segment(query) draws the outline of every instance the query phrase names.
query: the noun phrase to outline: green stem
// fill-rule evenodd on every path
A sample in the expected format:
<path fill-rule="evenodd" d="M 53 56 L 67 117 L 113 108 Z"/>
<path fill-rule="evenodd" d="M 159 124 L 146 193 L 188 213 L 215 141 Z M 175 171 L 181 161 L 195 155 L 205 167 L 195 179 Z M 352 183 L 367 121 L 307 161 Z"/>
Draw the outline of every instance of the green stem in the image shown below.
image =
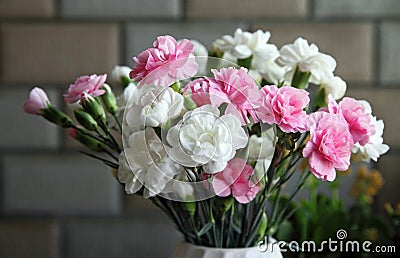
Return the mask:
<path fill-rule="evenodd" d="M 199 216 L 201 228 L 208 223 L 209 219 L 208 216 L 206 218 L 206 214 L 208 214 L 208 210 L 204 203 L 207 201 L 199 201 L 198 203 L 200 207 L 199 212 Z M 206 233 L 205 234 L 207 239 L 209 243 L 212 243 L 212 237 L 209 231 Z"/>
<path fill-rule="evenodd" d="M 116 122 L 120 131 L 121 134 L 122 132 L 122 126 L 118 118 L 114 113 L 113 115 L 112 115 Z"/>
<path fill-rule="evenodd" d="M 243 205 L 244 213 L 242 217 L 241 227 L 242 231 L 241 238 L 241 242 L 240 240 L 241 245 L 245 245 L 245 240 L 247 236 L 247 231 L 246 222 L 248 218 L 248 204 L 245 204 Z"/>
<path fill-rule="evenodd" d="M 246 68 L 250 70 L 251 68 L 251 63 L 253 58 L 252 54 L 250 57 L 242 59 L 238 59 L 237 62 L 238 65 Z"/>
<path fill-rule="evenodd" d="M 101 157 L 84 151 L 79 151 L 83 154 L 95 159 L 97 159 L 101 161 L 107 165 L 113 168 L 118 168 L 119 166 L 118 164 L 111 161 L 107 159 Z"/>
<path fill-rule="evenodd" d="M 276 219 L 277 220 L 273 222 L 270 224 L 277 225 L 278 225 L 282 219 L 289 205 L 295 196 L 303 187 L 307 179 L 311 174 L 309 171 L 308 173 L 304 173 L 303 177 L 301 179 L 297 188 L 296 189 L 290 196 L 286 202 L 285 206 L 284 206 L 279 215 Z"/>
<path fill-rule="evenodd" d="M 234 216 L 235 209 L 234 206 L 235 208 L 235 203 L 233 203 L 233 206 L 232 204 L 230 215 L 228 228 L 228 232 L 226 244 L 226 248 L 229 248 L 230 246 L 231 233 L 232 227 Z"/>
<path fill-rule="evenodd" d="M 118 143 L 107 126 L 105 123 L 101 122 L 100 121 L 100 126 L 102 129 L 106 134 L 112 142 L 114 146 L 114 147 L 117 151 L 119 154 L 121 151 L 121 149 Z"/>
<path fill-rule="evenodd" d="M 292 86 L 301 89 L 306 89 L 308 85 L 309 77 L 310 79 L 311 74 L 309 71 L 305 72 L 300 71 L 300 70 L 297 66 L 296 69 L 292 79 Z"/>
<path fill-rule="evenodd" d="M 338 208 L 340 204 L 339 191 L 338 187 L 335 187 L 331 189 L 331 195 L 332 201 L 331 199 L 332 207 L 336 210 Z"/>
<path fill-rule="evenodd" d="M 224 240 L 223 242 L 224 233 L 225 215 L 226 213 L 224 212 L 221 218 L 220 237 L 220 241 L 221 247 L 225 247 L 223 245 Z"/>

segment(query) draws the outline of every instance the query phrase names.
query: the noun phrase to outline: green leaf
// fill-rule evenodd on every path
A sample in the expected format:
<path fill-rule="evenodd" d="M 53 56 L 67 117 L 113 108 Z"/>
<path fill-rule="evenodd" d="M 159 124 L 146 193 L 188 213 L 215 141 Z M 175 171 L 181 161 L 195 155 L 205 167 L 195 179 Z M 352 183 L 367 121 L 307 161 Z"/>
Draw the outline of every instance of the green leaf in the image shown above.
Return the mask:
<path fill-rule="evenodd" d="M 277 239 L 284 241 L 289 241 L 292 239 L 293 239 L 294 234 L 293 223 L 292 223 L 288 221 L 284 221 L 280 226 L 277 233 Z"/>
<path fill-rule="evenodd" d="M 208 223 L 201 228 L 201 230 L 196 234 L 199 236 L 201 236 L 208 232 L 210 230 L 214 224 L 215 223 L 210 222 Z"/>
<path fill-rule="evenodd" d="M 240 228 L 237 224 L 233 223 L 232 226 L 235 231 L 239 234 L 241 234 L 242 230 L 241 231 L 241 226 Z"/>

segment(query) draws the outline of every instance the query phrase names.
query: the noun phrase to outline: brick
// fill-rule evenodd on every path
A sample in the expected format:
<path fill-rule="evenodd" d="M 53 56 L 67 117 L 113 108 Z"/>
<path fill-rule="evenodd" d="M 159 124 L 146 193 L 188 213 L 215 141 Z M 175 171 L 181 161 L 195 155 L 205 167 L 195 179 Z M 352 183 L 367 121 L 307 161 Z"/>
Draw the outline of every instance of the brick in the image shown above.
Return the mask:
<path fill-rule="evenodd" d="M 250 17 L 255 18 L 286 17 L 305 17 L 307 14 L 307 0 L 294 1 L 288 0 L 275 1 L 271 0 L 252 0 L 248 1 L 234 0 L 218 0 L 220 1 L 206 0 L 199 1 L 197 0 L 185 0 L 185 13 L 188 18 L 246 18 L 246 19 Z"/>
<path fill-rule="evenodd" d="M 50 17 L 54 16 L 55 11 L 54 4 L 54 0 L 37 0 L 33 1 L 29 0 L 2 0 L 0 3 L 0 17 L 10 18 L 19 17 Z"/>
<path fill-rule="evenodd" d="M 275 23 L 267 24 L 255 24 L 252 29 L 261 29 L 270 31 L 272 35 L 270 41 L 276 44 L 280 47 L 284 44 L 291 43 L 298 37 L 302 37 L 306 39 L 311 43 L 315 43 L 319 48 L 321 52 L 326 53 L 334 57 L 337 61 L 337 67 L 335 73 L 347 81 L 365 83 L 375 79 L 373 69 L 374 46 L 373 41 L 373 26 L 368 23 L 357 23 L 309 23 L 299 24 L 285 23 L 279 24 Z"/>
<path fill-rule="evenodd" d="M 381 28 L 380 43 L 380 58 L 381 62 L 380 71 L 381 83 L 392 83 L 400 81 L 400 76 L 398 68 L 400 65 L 400 46 L 398 43 L 400 39 L 400 23 L 393 23 L 389 22 L 387 23 L 383 23 Z"/>
<path fill-rule="evenodd" d="M 170 257 L 176 242 L 180 239 L 180 235 L 173 228 L 172 223 L 164 221 L 145 220 L 141 221 L 131 219 L 129 220 L 83 220 L 72 222 L 67 225 L 67 229 L 68 257 L 76 257 L 95 258 L 100 257 L 107 258 L 119 257 L 117 258 L 146 257 Z"/>
<path fill-rule="evenodd" d="M 60 23 L 48 24 L 39 23 L 41 24 L 6 24 L 0 27 L 0 37 L 2 48 L 0 54 L 0 63 L 8 65 L 2 65 L 1 72 L 3 81 L 10 82 L 35 84 L 44 83 L 63 83 L 66 85 L 72 82 L 80 75 L 86 74 L 110 72 L 113 66 L 119 62 L 119 30 L 117 26 L 112 24 L 64 24 Z"/>
<path fill-rule="evenodd" d="M 122 188 L 111 175 L 111 170 L 100 162 L 83 156 L 66 154 L 53 155 L 45 155 L 32 154 L 28 155 L 6 155 L 3 160 L 4 169 L 3 173 L 4 187 L 4 196 L 3 200 L 4 210 L 5 214 L 23 214 L 27 213 L 50 214 L 115 214 L 119 212 L 120 208 Z"/>
<path fill-rule="evenodd" d="M 393 204 L 400 203 L 400 190 L 399 186 L 400 178 L 399 170 L 400 162 L 400 154 L 390 154 L 381 157 L 378 166 L 379 171 L 382 173 L 384 180 L 384 185 L 379 193 L 378 198 L 378 205 L 381 209 L 385 203 L 391 203 Z"/>
<path fill-rule="evenodd" d="M 0 149 L 24 149 L 28 148 L 35 149 L 56 149 L 59 145 L 58 139 L 59 133 L 59 128 L 40 117 L 27 114 L 23 111 L 23 104 L 27 98 L 30 90 L 29 88 L 22 89 L 0 89 L 0 126 L 1 130 L 0 139 Z M 57 106 L 59 97 L 54 89 L 48 89 L 47 93 L 53 105 Z"/>
<path fill-rule="evenodd" d="M 57 226 L 53 221 L 35 220 L 17 220 L 0 220 L 0 257 L 9 258 L 23 258 L 27 257 L 34 258 L 54 258 L 58 257 L 58 230 Z"/>
<path fill-rule="evenodd" d="M 144 211 L 148 213 L 151 212 L 160 212 L 160 210 L 149 200 L 145 199 L 141 196 L 134 194 L 126 194 L 124 200 L 125 211 L 129 213 L 135 214 L 139 211 Z"/>
<path fill-rule="evenodd" d="M 359 99 L 364 99 L 368 100 L 371 104 L 373 110 L 373 114 L 379 119 L 383 119 L 385 123 L 384 136 L 384 142 L 392 148 L 396 148 L 400 147 L 400 138 L 398 133 L 400 130 L 400 121 L 398 118 L 398 113 L 400 109 L 400 102 L 398 101 L 400 97 L 400 90 L 394 89 L 371 89 L 367 90 L 357 89 L 349 89 L 346 95 Z"/>
<path fill-rule="evenodd" d="M 156 40 L 157 36 L 170 34 L 178 39 L 184 38 L 195 39 L 203 43 L 207 48 L 211 47 L 211 43 L 218 38 L 219 38 L 226 34 L 233 33 L 237 27 L 244 27 L 244 25 L 240 23 L 216 22 L 191 22 L 187 23 L 163 23 L 165 24 L 148 23 L 140 24 L 132 23 L 127 26 L 127 40 L 126 44 L 127 48 L 126 64 L 133 65 L 132 57 L 137 55 L 142 51 L 152 46 L 153 42 Z"/>
<path fill-rule="evenodd" d="M 61 4 L 62 16 L 70 18 L 74 18 L 78 17 L 89 18 L 97 17 L 100 18 L 106 17 L 129 18 L 144 18 L 148 17 L 161 18 L 179 18 L 181 15 L 181 0 L 171 0 L 167 1 L 163 0 L 116 0 L 112 1 L 104 0 L 87 0 L 83 1 L 77 0 L 61 0 Z"/>
<path fill-rule="evenodd" d="M 317 17 L 380 17 L 396 16 L 400 15 L 400 2 L 397 0 L 382 0 L 378 1 L 372 0 L 337 0 L 333 1 L 329 0 L 319 0 L 314 2 L 315 4 L 315 13 Z"/>

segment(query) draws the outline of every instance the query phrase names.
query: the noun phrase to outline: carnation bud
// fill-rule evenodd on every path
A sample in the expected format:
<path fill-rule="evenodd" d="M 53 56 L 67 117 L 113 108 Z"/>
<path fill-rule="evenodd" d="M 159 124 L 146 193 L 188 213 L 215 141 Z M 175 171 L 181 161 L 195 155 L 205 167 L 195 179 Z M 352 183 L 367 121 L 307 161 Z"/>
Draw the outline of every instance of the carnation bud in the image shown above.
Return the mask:
<path fill-rule="evenodd" d="M 184 97 L 184 107 L 188 110 L 190 111 L 191 110 L 195 109 L 197 106 L 195 102 L 193 101 L 191 97 L 185 96 Z"/>
<path fill-rule="evenodd" d="M 105 90 L 105 92 L 101 97 L 108 112 L 114 115 L 115 115 L 118 109 L 117 102 L 114 94 L 111 88 L 108 84 L 104 84 L 102 87 L 103 90 Z"/>
<path fill-rule="evenodd" d="M 184 210 L 191 216 L 189 217 L 193 217 L 195 213 L 196 209 L 196 202 L 186 202 L 182 205 L 184 205 Z"/>
<path fill-rule="evenodd" d="M 221 40 L 217 40 L 212 43 L 212 46 L 210 50 L 209 56 L 218 58 L 222 58 L 224 53 L 219 48 L 221 44 Z"/>
<path fill-rule="evenodd" d="M 268 221 L 267 216 L 265 212 L 263 212 L 259 225 L 257 232 L 258 239 L 261 240 L 264 238 L 265 232 L 267 228 Z"/>
<path fill-rule="evenodd" d="M 24 111 L 29 114 L 38 115 L 43 115 L 43 109 L 47 108 L 50 104 L 50 102 L 47 95 L 44 90 L 38 87 L 35 87 L 30 91 L 28 99 L 25 102 L 23 106 Z"/>
<path fill-rule="evenodd" d="M 132 82 L 133 81 L 129 78 L 129 74 L 132 70 L 130 67 L 126 66 L 115 66 L 111 74 L 111 77 L 112 81 L 121 84 L 125 89 L 128 85 L 128 84 Z"/>
<path fill-rule="evenodd" d="M 56 108 L 51 105 L 48 105 L 47 108 L 42 109 L 42 116 L 49 121 L 57 125 L 67 128 L 73 125 L 73 121 L 71 120 L 69 116 L 60 110 Z"/>
<path fill-rule="evenodd" d="M 178 93 L 182 93 L 182 91 L 180 87 L 180 83 L 181 82 L 177 81 L 175 82 L 170 86 L 174 91 Z"/>
<path fill-rule="evenodd" d="M 101 152 L 105 150 L 106 148 L 105 144 L 95 138 L 91 136 L 89 132 L 84 132 L 82 129 L 70 128 L 68 132 L 70 137 L 71 137 L 78 141 L 90 149 L 94 151 Z"/>
<path fill-rule="evenodd" d="M 215 204 L 216 202 L 216 207 L 220 213 L 221 212 L 223 214 L 227 212 L 232 206 L 234 202 L 234 200 L 230 195 L 229 197 L 225 197 L 221 198 L 222 197 L 216 197 Z"/>
<path fill-rule="evenodd" d="M 106 122 L 106 115 L 104 110 L 101 104 L 94 98 L 90 95 L 89 94 L 85 94 L 85 95 L 81 100 L 82 107 L 83 107 L 85 111 L 91 115 L 98 123 L 105 124 Z"/>
<path fill-rule="evenodd" d="M 91 131 L 96 131 L 98 130 L 98 126 L 97 122 L 93 119 L 93 117 L 82 109 L 76 109 L 78 110 L 74 110 L 74 115 L 77 121 L 85 128 Z"/>

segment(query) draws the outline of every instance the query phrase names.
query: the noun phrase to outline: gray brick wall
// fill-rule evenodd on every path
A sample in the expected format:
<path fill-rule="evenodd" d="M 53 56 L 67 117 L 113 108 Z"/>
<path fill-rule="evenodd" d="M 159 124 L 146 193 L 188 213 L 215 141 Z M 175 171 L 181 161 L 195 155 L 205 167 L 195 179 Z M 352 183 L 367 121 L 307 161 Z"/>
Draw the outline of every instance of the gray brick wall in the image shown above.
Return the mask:
<path fill-rule="evenodd" d="M 61 94 L 65 92 L 69 83 L 81 74 L 109 72 L 115 64 L 132 64 L 132 57 L 150 45 L 157 35 L 166 34 L 197 39 L 209 46 L 216 37 L 233 33 L 236 27 L 253 30 L 261 28 L 272 32 L 271 42 L 280 46 L 302 36 L 317 44 L 321 50 L 334 56 L 338 61 L 337 71 L 348 83 L 348 95 L 369 100 L 373 105 L 376 116 L 385 119 L 385 138 L 392 151 L 377 164 L 385 178 L 385 186 L 378 198 L 378 206 L 387 201 L 399 202 L 400 132 L 399 106 L 400 90 L 400 1 L 396 0 L 248 0 L 167 0 L 0 0 L 0 253 L 0 257 L 14 258 L 39 257 L 73 258 L 82 257 L 169 257 L 174 244 L 180 237 L 168 220 L 151 204 L 134 196 L 125 196 L 106 167 L 76 153 L 78 146 L 67 139 L 64 131 L 36 117 L 29 116 L 22 112 L 22 104 L 30 88 L 37 85 L 45 87 L 53 104 L 62 107 Z"/>
<path fill-rule="evenodd" d="M 66 215 L 74 214 L 78 215 L 85 214 L 97 215 L 112 214 L 116 214 L 119 212 L 121 200 L 121 189 L 118 183 L 113 179 L 110 169 L 100 163 L 77 154 L 70 155 L 68 154 L 44 154 L 36 155 L 31 154 L 27 155 L 5 155 L 2 162 L 4 167 L 3 178 L 4 187 L 3 190 L 3 209 L 5 214 L 23 214 L 28 213 Z"/>
<path fill-rule="evenodd" d="M 83 1 L 79 0 L 61 0 L 61 16 L 67 18 L 82 18 L 86 19 L 95 18 L 155 18 L 159 19 L 162 18 L 178 18 L 182 16 L 181 0 L 171 0 L 167 1 L 163 0 L 115 0 L 111 1 L 105 0 L 87 0 Z"/>
<path fill-rule="evenodd" d="M 68 257 L 103 258 L 113 258 L 150 257 L 169 258 L 172 252 L 176 242 L 180 240 L 180 236 L 170 223 L 165 223 L 165 220 L 160 220 L 153 218 L 150 224 L 148 220 L 120 219 L 75 220 L 67 223 Z"/>

